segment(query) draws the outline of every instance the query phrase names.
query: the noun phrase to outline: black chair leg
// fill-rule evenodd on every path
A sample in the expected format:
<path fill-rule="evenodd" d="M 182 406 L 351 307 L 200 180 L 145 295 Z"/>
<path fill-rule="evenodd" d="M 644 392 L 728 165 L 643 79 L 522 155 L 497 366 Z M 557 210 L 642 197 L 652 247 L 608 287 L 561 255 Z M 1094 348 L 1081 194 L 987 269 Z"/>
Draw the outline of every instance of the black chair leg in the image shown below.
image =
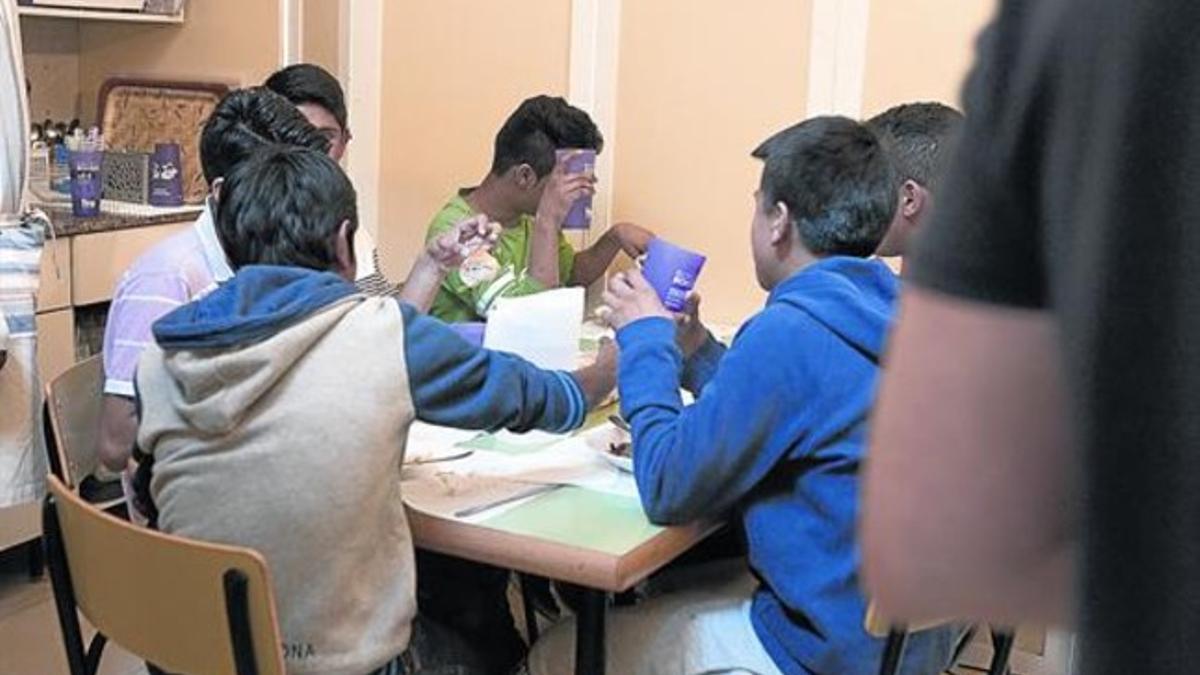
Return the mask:
<path fill-rule="evenodd" d="M 53 498 L 48 495 L 43 505 L 43 540 L 45 544 L 45 554 L 51 580 L 54 599 L 70 675 L 95 675 L 87 669 L 87 656 L 84 651 L 82 633 L 78 615 L 76 611 L 76 603 L 62 540 L 60 527 Z"/>
<path fill-rule="evenodd" d="M 893 626 L 889 631 L 884 648 L 879 673 L 881 675 L 894 675 L 898 672 L 908 635 L 905 629 Z"/>
<path fill-rule="evenodd" d="M 88 675 L 95 675 L 98 671 L 101 658 L 108 639 L 102 633 L 96 633 L 89 645 L 85 659 L 85 667 Z"/>
<path fill-rule="evenodd" d="M 42 539 L 38 538 L 28 544 L 27 553 L 27 559 L 29 578 L 32 581 L 38 581 L 43 578 L 45 571 L 45 558 Z"/>
<path fill-rule="evenodd" d="M 992 632 L 993 649 L 994 655 L 989 670 L 989 675 L 1008 675 L 1009 671 L 1008 665 L 1013 647 L 1015 642 L 1015 636 L 1012 631 L 994 630 Z"/>

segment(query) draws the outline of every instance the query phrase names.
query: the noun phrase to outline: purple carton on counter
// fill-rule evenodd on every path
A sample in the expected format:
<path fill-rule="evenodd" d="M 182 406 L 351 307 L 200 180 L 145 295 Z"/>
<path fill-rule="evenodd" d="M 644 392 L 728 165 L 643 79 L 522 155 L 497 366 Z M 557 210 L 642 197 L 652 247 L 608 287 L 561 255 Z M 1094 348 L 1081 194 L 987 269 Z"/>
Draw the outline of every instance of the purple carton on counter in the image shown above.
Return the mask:
<path fill-rule="evenodd" d="M 179 145 L 175 143 L 158 143 L 151 157 L 149 197 L 149 204 L 156 206 L 179 206 L 183 205 L 182 170 L 181 158 Z"/>
<path fill-rule="evenodd" d="M 694 288 L 699 275 L 706 260 L 705 256 L 674 245 L 660 238 L 655 238 L 649 244 L 642 267 L 642 272 L 648 283 L 654 288 L 667 309 L 678 313 L 684 309 L 687 296 Z"/>
<path fill-rule="evenodd" d="M 103 151 L 99 149 L 73 150 L 69 157 L 70 189 L 73 215 L 80 217 L 93 217 L 99 215 L 102 196 L 102 171 Z"/>
<path fill-rule="evenodd" d="M 565 163 L 565 171 L 569 174 L 593 173 L 596 160 L 596 152 L 592 150 L 561 149 L 556 152 L 556 161 Z M 592 195 L 578 198 L 573 204 L 564 219 L 563 229 L 586 229 L 590 228 L 592 217 Z"/>

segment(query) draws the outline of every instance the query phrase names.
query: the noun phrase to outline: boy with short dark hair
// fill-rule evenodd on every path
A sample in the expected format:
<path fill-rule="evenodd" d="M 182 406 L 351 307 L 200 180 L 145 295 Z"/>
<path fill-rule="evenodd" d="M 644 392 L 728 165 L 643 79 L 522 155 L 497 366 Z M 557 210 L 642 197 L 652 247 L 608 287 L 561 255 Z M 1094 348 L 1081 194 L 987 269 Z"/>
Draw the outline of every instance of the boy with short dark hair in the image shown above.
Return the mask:
<path fill-rule="evenodd" d="M 145 346 L 151 342 L 151 324 L 176 307 L 206 295 L 233 275 L 217 236 L 214 221 L 215 201 L 209 198 L 194 226 L 163 240 L 137 258 L 121 278 L 115 290 L 105 326 L 103 357 L 105 382 L 98 442 L 98 457 L 108 469 L 119 472 L 126 468 L 136 432 L 133 379 L 135 368 Z M 215 195 L 221 178 L 264 143 L 284 143 L 326 152 L 329 144 L 288 101 L 265 88 L 257 87 L 232 91 L 221 100 L 204 126 L 199 145 L 202 173 Z"/>
<path fill-rule="evenodd" d="M 264 82 L 264 86 L 289 100 L 329 143 L 329 155 L 336 161 L 341 162 L 352 136 L 348 124 L 348 116 L 344 93 L 340 83 L 333 75 L 319 65 L 302 63 L 288 66 L 274 73 Z M 379 295 L 398 293 L 397 285 L 383 274 L 377 247 L 367 228 L 359 228 L 355 241 L 359 264 L 356 285 L 365 293 Z"/>
<path fill-rule="evenodd" d="M 497 297 L 526 295 L 563 286 L 587 286 L 601 277 L 621 250 L 635 258 L 644 252 L 653 234 L 632 223 L 615 223 L 590 248 L 576 253 L 561 231 L 570 206 L 579 198 L 592 194 L 594 179 L 590 174 L 567 174 L 563 162 L 556 161 L 556 151 L 569 149 L 602 151 L 604 138 L 586 112 L 568 104 L 563 98 L 541 95 L 525 100 L 508 118 L 496 136 L 492 166 L 478 187 L 460 189 L 432 220 L 426 237 L 435 237 L 458 220 L 481 212 L 504 227 L 493 253 L 496 264 L 493 277 L 478 283 L 463 279 L 456 271 L 448 276 L 430 311 L 434 316 L 452 322 L 484 320 Z"/>
<path fill-rule="evenodd" d="M 300 63 L 288 66 L 274 73 L 264 82 L 264 86 L 292 102 L 309 121 L 330 143 L 330 156 L 336 161 L 341 161 L 352 135 L 349 130 L 347 109 L 343 90 L 337 79 L 320 65 Z"/>
<path fill-rule="evenodd" d="M 599 362 L 571 373 L 541 370 L 514 356 L 475 348 L 444 324 L 395 299 L 366 296 L 356 291 L 352 241 L 357 218 L 354 189 L 337 165 L 323 153 L 277 146 L 262 149 L 227 175 L 217 213 L 217 230 L 236 274 L 216 291 L 167 315 L 154 325 L 155 344 L 146 348 L 137 373 L 141 417 L 137 440 L 146 457 L 137 484 L 156 510 L 159 529 L 182 536 L 251 547 L 264 555 L 272 573 L 289 674 L 356 675 L 409 672 L 414 660 L 432 671 L 442 662 L 479 669 L 460 640 L 453 655 L 429 633 L 412 643 L 433 650 L 412 654 L 409 637 L 431 629 L 417 621 L 412 540 L 401 499 L 399 474 L 409 427 L 414 420 L 461 428 L 566 431 L 581 425 L 587 408 L 601 400 L 613 386 L 613 353 L 603 351 Z"/>
<path fill-rule="evenodd" d="M 730 349 L 720 346 L 693 315 L 678 337 L 675 319 L 638 271 L 615 275 L 604 298 L 620 346 L 619 375 L 622 414 L 632 427 L 635 475 L 644 508 L 653 523 L 675 524 L 736 514 L 747 534 L 749 570 L 720 568 L 710 584 L 671 594 L 608 619 L 609 669 L 629 675 L 657 672 L 701 672 L 737 666 L 763 675 L 813 673 L 872 674 L 878 671 L 882 643 L 864 631 L 867 602 L 859 587 L 859 555 L 855 541 L 859 479 L 876 377 L 898 286 L 897 277 L 880 261 L 870 259 L 896 209 L 896 174 L 878 138 L 865 126 L 844 117 L 814 118 L 774 135 L 752 152 L 764 165 L 751 226 L 752 249 L 758 282 L 769 294 L 765 308 L 742 326 Z M 904 657 L 904 673 L 936 673 L 948 666 L 954 631 L 944 629 L 912 634 Z M 572 631 L 556 628 L 529 658 L 534 675 L 563 672 Z M 694 405 L 684 406 L 679 395 L 681 384 L 698 395 Z"/>
<path fill-rule="evenodd" d="M 909 241 L 931 212 L 935 194 L 949 162 L 952 147 L 964 120 L 962 113 L 941 103 L 927 102 L 903 104 L 893 107 L 867 121 L 867 125 L 883 139 L 901 179 L 897 211 L 877 251 L 878 255 L 886 257 L 905 255 L 909 248 Z"/>

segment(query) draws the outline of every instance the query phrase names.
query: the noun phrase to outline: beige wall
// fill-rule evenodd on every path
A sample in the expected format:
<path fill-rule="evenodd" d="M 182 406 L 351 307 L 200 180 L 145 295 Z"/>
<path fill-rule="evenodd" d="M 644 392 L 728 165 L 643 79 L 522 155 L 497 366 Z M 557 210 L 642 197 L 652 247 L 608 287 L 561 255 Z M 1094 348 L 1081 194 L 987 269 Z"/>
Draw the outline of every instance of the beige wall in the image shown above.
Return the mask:
<path fill-rule="evenodd" d="M 748 154 L 766 136 L 804 117 L 811 3 L 792 0 L 758 0 L 740 3 L 657 0 L 653 2 L 625 1 L 622 11 L 615 161 L 614 221 L 631 220 L 649 226 L 671 241 L 709 256 L 700 284 L 707 318 L 725 322 L 741 320 L 760 307 L 763 297 L 755 281 L 748 234 L 760 166 Z"/>
<path fill-rule="evenodd" d="M 22 36 L 24 64 L 27 78 L 32 84 L 32 92 L 29 103 L 32 120 L 39 123 L 47 118 L 67 122 L 80 115 L 79 86 L 79 57 L 80 35 L 79 22 L 37 17 L 22 17 L 20 21 Z"/>
<path fill-rule="evenodd" d="M 242 85 L 260 82 L 276 68 L 279 57 L 279 16 L 277 0 L 200 0 L 187 3 L 185 24 L 179 25 L 152 25 L 91 21 L 80 22 L 80 80 L 82 107 L 87 119 L 94 119 L 99 87 L 106 78 L 116 75 L 223 82 Z"/>
<path fill-rule="evenodd" d="M 386 272 L 400 278 L 420 249 L 424 231 L 432 216 L 457 187 L 476 184 L 490 165 L 493 137 L 505 118 L 523 98 L 538 93 L 565 94 L 567 89 L 570 0 L 523 0 L 519 2 L 476 2 L 472 0 L 412 0 L 386 3 L 384 11 L 381 107 L 382 115 L 379 224 L 377 241 Z"/>
<path fill-rule="evenodd" d="M 863 115 L 870 116 L 899 103 L 923 100 L 936 100 L 960 107 L 960 86 L 973 61 L 975 36 L 990 18 L 995 8 L 996 0 L 871 0 L 863 105 Z"/>
<path fill-rule="evenodd" d="M 340 24 L 341 4 L 340 0 L 303 0 L 301 4 L 302 19 L 301 61 L 320 65 L 336 75 L 344 77 L 341 61 L 340 42 L 341 28 Z"/>

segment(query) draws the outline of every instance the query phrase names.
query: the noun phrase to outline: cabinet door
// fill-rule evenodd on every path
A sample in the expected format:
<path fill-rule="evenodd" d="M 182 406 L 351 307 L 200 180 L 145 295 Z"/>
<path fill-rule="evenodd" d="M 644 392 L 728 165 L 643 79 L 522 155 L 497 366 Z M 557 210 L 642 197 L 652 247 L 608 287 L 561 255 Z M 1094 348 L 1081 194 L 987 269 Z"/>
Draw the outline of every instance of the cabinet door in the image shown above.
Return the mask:
<path fill-rule="evenodd" d="M 66 238 L 58 238 L 47 242 L 41 258 L 40 280 L 36 308 L 38 312 L 43 312 L 68 308 L 71 304 L 71 267 L 70 240 Z"/>
<path fill-rule="evenodd" d="M 38 341 L 37 350 L 37 357 L 40 375 L 43 383 L 48 382 L 64 372 L 75 363 L 75 330 L 73 310 L 66 309 L 57 311 L 38 314 L 36 318 L 36 325 Z"/>
<path fill-rule="evenodd" d="M 175 223 L 77 236 L 72 239 L 72 299 L 74 305 L 81 306 L 110 300 L 117 281 L 137 257 L 159 241 L 191 225 L 191 221 L 183 223 Z"/>

